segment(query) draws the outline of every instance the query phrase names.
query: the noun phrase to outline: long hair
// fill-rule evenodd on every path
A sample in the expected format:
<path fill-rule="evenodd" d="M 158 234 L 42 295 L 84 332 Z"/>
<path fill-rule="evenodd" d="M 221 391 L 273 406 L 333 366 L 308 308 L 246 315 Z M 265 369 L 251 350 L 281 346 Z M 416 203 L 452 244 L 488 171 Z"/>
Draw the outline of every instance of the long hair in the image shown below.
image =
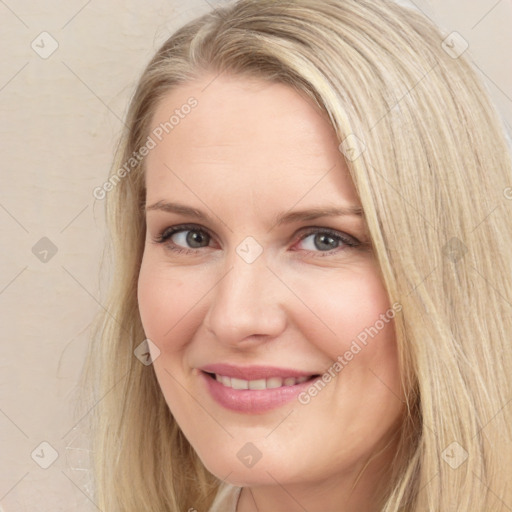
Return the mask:
<path fill-rule="evenodd" d="M 107 187 L 104 188 L 113 272 L 109 294 L 85 368 L 84 378 L 94 383 L 93 448 L 97 492 L 95 502 L 104 512 L 207 510 L 220 483 L 203 466 L 169 411 L 151 366 L 143 365 L 133 353 L 145 338 L 137 305 L 137 280 L 144 247 L 144 159 L 135 157 L 148 140 L 151 117 L 160 101 L 173 89 L 207 73 L 215 76 L 221 73 L 283 83 L 304 94 L 329 116 L 364 210 L 367 225 L 389 299 L 403 306 L 395 324 L 407 414 L 401 432 L 400 453 L 382 511 L 503 511 L 512 508 L 511 482 L 512 368 L 512 295 L 511 164 L 503 127 L 472 67 L 458 49 L 461 41 L 447 40 L 422 15 L 386 0 L 240 0 L 234 5 L 221 7 L 185 25 L 165 42 L 145 69 L 132 98 Z"/>

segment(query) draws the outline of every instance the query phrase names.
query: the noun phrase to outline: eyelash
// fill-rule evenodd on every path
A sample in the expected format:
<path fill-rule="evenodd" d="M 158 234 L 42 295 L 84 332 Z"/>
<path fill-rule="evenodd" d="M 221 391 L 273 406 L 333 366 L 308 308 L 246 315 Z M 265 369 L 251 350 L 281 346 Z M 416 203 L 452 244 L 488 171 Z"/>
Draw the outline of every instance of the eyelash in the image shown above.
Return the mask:
<path fill-rule="evenodd" d="M 346 248 L 340 247 L 327 251 L 312 251 L 306 250 L 305 253 L 312 254 L 316 257 L 322 257 L 331 256 L 341 250 L 346 250 L 353 249 L 365 245 L 354 237 L 328 228 L 320 227 L 308 227 L 303 235 L 293 243 L 301 242 L 310 235 L 319 233 L 326 234 L 336 240 L 344 244 Z M 209 231 L 196 225 L 189 225 L 185 224 L 165 228 L 153 240 L 154 243 L 163 244 L 167 243 L 169 249 L 178 254 L 185 254 L 196 255 L 198 251 L 205 248 L 188 249 L 177 245 L 169 240 L 174 234 L 184 231 L 196 231 L 207 235 L 211 238 L 213 238 Z"/>

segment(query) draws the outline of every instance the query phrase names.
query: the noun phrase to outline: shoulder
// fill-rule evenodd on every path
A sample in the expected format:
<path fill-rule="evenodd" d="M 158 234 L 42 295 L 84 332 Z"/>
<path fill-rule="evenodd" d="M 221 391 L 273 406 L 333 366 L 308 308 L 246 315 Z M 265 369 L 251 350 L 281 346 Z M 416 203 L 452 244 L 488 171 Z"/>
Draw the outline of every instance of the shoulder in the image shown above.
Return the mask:
<path fill-rule="evenodd" d="M 237 504 L 242 488 L 233 486 L 228 484 L 221 484 L 218 491 L 214 501 L 211 507 L 208 512 L 236 512 L 236 508 Z"/>

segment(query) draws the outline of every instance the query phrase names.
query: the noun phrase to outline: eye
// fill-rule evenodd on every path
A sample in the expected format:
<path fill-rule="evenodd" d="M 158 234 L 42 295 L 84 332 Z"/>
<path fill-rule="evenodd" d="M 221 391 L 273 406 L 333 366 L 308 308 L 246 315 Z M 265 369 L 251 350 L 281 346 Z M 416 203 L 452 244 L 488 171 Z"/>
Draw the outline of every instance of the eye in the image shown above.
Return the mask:
<path fill-rule="evenodd" d="M 205 230 L 196 226 L 181 225 L 167 228 L 157 236 L 154 240 L 157 243 L 168 244 L 170 249 L 179 252 L 194 252 L 198 249 L 209 246 L 211 239 L 210 234 Z"/>
<path fill-rule="evenodd" d="M 209 245 L 210 238 L 208 234 L 199 230 L 181 230 L 167 236 L 177 245 L 186 246 L 188 245 L 191 248 L 197 248 L 204 247 Z"/>
<path fill-rule="evenodd" d="M 303 248 L 306 252 L 316 252 L 327 253 L 325 256 L 339 251 L 357 247 L 361 245 L 360 241 L 353 237 L 344 233 L 325 228 L 316 227 L 309 230 L 299 239 L 299 245 L 302 244 Z"/>

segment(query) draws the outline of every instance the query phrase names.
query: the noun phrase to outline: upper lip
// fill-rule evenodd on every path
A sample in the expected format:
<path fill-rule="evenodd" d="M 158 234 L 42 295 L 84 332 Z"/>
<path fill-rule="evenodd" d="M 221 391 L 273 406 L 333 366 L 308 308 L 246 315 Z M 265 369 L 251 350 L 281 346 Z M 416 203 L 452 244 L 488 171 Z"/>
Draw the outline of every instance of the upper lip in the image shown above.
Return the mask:
<path fill-rule="evenodd" d="M 317 375 L 318 373 L 307 371 L 303 371 L 289 368 L 285 368 L 270 366 L 239 366 L 223 363 L 217 364 L 209 364 L 199 368 L 202 372 L 211 373 L 223 376 L 242 379 L 250 381 L 251 380 L 266 379 L 274 377 L 288 378 L 293 377 L 297 378 L 305 376 L 310 376 Z"/>

